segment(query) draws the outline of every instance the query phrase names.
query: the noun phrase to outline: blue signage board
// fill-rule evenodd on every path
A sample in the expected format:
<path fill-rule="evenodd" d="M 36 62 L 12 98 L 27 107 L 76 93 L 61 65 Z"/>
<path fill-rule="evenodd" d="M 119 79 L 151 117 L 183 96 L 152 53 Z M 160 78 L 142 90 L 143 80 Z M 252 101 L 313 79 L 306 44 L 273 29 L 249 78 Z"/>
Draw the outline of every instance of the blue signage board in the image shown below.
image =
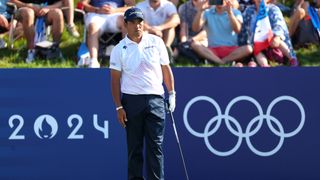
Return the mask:
<path fill-rule="evenodd" d="M 316 180 L 320 179 L 319 169 L 320 165 L 320 120 L 320 102 L 320 87 L 318 83 L 320 75 L 319 68 L 286 68 L 281 68 L 195 68 L 175 69 L 177 100 L 177 108 L 174 115 L 190 179 L 213 180 L 232 180 L 236 179 L 257 180 L 307 180 Z M 168 127 L 167 132 L 167 169 L 167 179 L 183 179 L 184 173 L 181 160 L 173 161 L 169 160 L 180 156 L 178 151 L 173 151 L 175 140 Z M 178 166 L 180 170 L 175 170 Z"/>
<path fill-rule="evenodd" d="M 320 76 L 320 68 L 174 68 L 177 97 L 177 108 L 173 114 L 190 180 L 232 180 L 236 179 L 257 180 L 319 180 L 320 153 L 320 113 L 319 109 L 320 87 L 317 83 Z M 110 90 L 109 69 L 1 69 L 0 77 L 0 180 L 35 180 L 39 179 L 54 180 L 80 180 L 127 179 L 127 158 L 125 130 L 118 124 Z M 166 122 L 165 145 L 165 180 L 182 180 L 186 177 L 171 120 L 168 115 Z"/>
<path fill-rule="evenodd" d="M 109 72 L 105 70 L 49 69 L 35 69 L 11 70 L 3 69 L 0 73 L 0 169 L 0 180 L 32 180 L 37 179 L 46 180 L 107 179 L 126 179 L 126 158 L 125 132 L 119 125 L 116 119 L 109 86 Z"/>

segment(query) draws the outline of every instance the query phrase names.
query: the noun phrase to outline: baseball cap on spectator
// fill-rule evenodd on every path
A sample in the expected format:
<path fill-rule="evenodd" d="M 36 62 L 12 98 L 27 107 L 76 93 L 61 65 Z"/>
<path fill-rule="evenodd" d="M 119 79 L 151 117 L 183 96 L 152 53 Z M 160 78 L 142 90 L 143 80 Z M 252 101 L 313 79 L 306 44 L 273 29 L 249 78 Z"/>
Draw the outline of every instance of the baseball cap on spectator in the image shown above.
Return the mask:
<path fill-rule="evenodd" d="M 127 21 L 131 21 L 135 19 L 139 19 L 144 20 L 143 14 L 141 10 L 139 8 L 133 7 L 125 11 L 124 16 L 124 20 Z"/>

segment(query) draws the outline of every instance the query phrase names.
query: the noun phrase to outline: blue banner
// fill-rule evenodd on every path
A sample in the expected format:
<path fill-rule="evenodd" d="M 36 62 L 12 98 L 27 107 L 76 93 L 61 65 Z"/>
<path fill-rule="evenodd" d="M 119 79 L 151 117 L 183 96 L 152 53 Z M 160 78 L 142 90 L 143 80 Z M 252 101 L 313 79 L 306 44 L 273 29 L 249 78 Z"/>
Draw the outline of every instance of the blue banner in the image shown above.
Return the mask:
<path fill-rule="evenodd" d="M 317 83 L 320 76 L 320 68 L 174 68 L 177 97 L 177 107 L 174 116 L 190 180 L 223 180 L 246 179 L 272 180 L 295 179 L 320 180 L 318 170 L 320 163 L 320 131 L 319 112 L 320 87 Z M 127 179 L 127 158 L 125 130 L 118 124 L 110 90 L 109 69 L 1 69 L 0 77 L 0 180 L 34 180 L 41 179 L 52 180 Z M 186 178 L 171 120 L 168 115 L 166 122 L 165 147 L 165 176 L 167 180 L 181 180 Z"/>
<path fill-rule="evenodd" d="M 66 69 L 26 69 L 22 70 L 10 69 L 2 69 L 0 73 L 0 180 L 31 180 L 38 179 L 45 180 L 97 179 L 126 179 L 126 156 L 125 133 L 116 120 L 109 84 L 109 74 L 108 70 Z"/>

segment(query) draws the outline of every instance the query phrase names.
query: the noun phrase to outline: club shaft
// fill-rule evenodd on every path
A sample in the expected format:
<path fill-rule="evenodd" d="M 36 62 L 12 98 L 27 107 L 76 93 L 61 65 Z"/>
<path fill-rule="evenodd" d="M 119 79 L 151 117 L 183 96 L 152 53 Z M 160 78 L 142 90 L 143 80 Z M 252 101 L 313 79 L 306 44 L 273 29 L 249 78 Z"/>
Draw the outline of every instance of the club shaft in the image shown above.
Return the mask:
<path fill-rule="evenodd" d="M 179 137 L 177 131 L 174 118 L 172 113 L 170 110 L 170 116 L 172 121 L 173 127 L 177 142 L 180 154 L 182 160 L 185 173 L 186 177 L 187 180 L 189 180 L 188 172 L 187 171 L 186 164 L 184 158 L 184 157 L 180 143 Z"/>

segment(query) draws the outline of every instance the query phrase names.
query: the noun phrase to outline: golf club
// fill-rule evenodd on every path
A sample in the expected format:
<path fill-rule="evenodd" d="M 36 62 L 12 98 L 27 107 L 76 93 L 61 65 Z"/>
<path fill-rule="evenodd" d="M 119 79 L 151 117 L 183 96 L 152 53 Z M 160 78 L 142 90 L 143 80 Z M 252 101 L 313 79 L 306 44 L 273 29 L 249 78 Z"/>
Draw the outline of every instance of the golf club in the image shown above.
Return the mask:
<path fill-rule="evenodd" d="M 186 177 L 187 180 L 189 180 L 188 172 L 187 170 L 185 161 L 181 146 L 179 138 L 176 127 L 175 122 L 173 115 L 173 114 L 169 109 L 169 103 L 170 102 L 166 101 L 166 107 L 167 111 L 169 114 L 172 121 L 173 128 L 175 135 L 176 139 L 179 149 L 180 154 L 182 161 Z"/>

